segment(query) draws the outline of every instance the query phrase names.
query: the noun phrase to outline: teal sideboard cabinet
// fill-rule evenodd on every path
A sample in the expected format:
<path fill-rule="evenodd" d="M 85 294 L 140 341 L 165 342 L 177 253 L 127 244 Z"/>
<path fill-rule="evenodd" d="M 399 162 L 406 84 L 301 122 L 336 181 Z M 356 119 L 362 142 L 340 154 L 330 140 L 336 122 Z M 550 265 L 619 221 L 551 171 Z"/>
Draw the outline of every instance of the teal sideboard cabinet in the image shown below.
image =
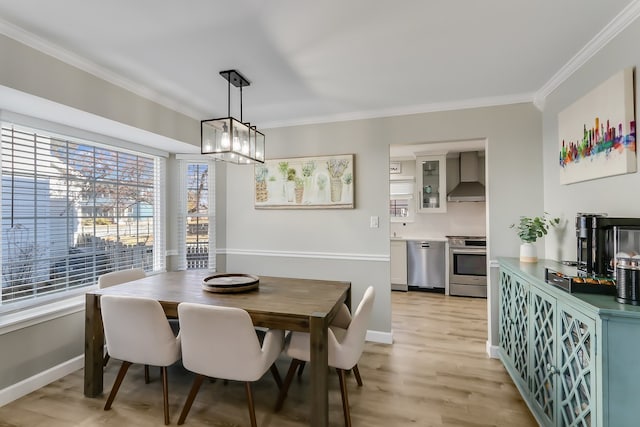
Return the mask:
<path fill-rule="evenodd" d="M 567 267 L 555 261 L 541 260 L 536 263 L 520 263 L 517 258 L 500 258 L 499 299 L 499 357 L 540 425 L 563 427 L 567 426 L 630 427 L 640 426 L 640 307 L 616 303 L 614 296 L 579 293 L 571 294 L 545 282 L 545 268 L 549 268 L 570 275 L 575 275 L 575 268 Z"/>

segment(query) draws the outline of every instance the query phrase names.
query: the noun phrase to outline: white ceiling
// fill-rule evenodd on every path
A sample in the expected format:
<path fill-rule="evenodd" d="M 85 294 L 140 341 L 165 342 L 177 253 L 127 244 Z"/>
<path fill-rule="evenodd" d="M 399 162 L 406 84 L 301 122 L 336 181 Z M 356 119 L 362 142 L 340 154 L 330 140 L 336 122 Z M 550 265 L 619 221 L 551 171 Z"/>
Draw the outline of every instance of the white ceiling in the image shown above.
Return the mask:
<path fill-rule="evenodd" d="M 638 9 L 639 0 L 240 0 L 229 2 L 209 0 L 55 0 L 0 0 L 0 33 L 13 37 L 198 119 L 227 116 L 227 82 L 217 73 L 235 67 L 253 83 L 243 91 L 244 120 L 257 124 L 259 128 L 517 102 L 530 102 L 552 85 L 561 69 L 608 28 L 615 27 L 629 11 Z M 232 87 L 232 115 L 238 116 L 239 91 Z"/>

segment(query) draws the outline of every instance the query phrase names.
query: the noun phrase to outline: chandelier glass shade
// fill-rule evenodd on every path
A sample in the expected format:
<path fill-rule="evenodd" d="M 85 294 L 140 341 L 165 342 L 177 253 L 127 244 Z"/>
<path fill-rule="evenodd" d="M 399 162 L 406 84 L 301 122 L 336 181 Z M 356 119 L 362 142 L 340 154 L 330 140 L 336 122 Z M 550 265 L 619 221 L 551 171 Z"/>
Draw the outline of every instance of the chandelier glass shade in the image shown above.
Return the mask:
<path fill-rule="evenodd" d="M 213 157 L 218 160 L 239 164 L 264 163 L 265 157 L 265 136 L 256 127 L 242 121 L 242 87 L 250 85 L 249 81 L 233 69 L 219 73 L 229 81 L 228 117 L 201 121 L 201 153 Z M 240 121 L 230 116 L 230 84 L 240 88 Z"/>

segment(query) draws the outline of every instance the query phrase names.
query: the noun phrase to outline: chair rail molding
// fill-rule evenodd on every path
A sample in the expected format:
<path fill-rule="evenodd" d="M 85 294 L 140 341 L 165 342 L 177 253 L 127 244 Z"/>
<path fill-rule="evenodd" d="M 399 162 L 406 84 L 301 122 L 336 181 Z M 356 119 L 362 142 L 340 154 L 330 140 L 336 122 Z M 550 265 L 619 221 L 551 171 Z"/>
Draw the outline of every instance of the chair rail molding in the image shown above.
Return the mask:
<path fill-rule="evenodd" d="M 358 261 L 390 262 L 390 255 L 386 254 L 369 254 L 349 253 L 327 252 L 286 251 L 268 250 L 243 249 L 225 248 L 217 248 L 216 253 L 220 255 L 234 255 L 253 256 L 274 257 L 297 258 L 328 259 Z"/>

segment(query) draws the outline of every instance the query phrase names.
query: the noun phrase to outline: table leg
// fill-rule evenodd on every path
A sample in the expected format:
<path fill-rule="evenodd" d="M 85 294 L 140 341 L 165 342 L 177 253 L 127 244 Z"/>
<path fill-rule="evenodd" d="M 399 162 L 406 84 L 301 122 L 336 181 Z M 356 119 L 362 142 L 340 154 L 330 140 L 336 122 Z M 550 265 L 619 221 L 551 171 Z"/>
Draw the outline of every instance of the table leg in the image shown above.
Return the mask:
<path fill-rule="evenodd" d="M 311 401 L 311 426 L 318 427 L 328 427 L 328 346 L 327 342 L 328 326 L 327 320 L 324 313 L 315 313 L 310 318 L 310 353 Z"/>
<path fill-rule="evenodd" d="M 104 336 L 101 313 L 98 307 L 99 295 L 86 294 L 85 329 L 85 347 L 84 370 L 84 394 L 88 397 L 97 397 L 101 395 L 103 391 L 103 358 Z"/>

